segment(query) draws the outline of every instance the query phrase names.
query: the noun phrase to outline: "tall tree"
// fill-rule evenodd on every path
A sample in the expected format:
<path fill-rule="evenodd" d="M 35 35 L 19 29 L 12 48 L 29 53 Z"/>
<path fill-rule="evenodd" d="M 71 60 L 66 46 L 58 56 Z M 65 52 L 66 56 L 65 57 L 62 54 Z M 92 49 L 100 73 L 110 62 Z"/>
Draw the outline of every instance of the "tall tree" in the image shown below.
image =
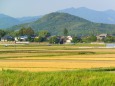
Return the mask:
<path fill-rule="evenodd" d="M 23 27 L 19 30 L 19 35 L 28 35 L 29 36 L 34 34 L 34 30 L 30 27 L 27 28 Z"/>
<path fill-rule="evenodd" d="M 6 33 L 4 30 L 0 30 L 0 38 L 4 36 Z"/>
<path fill-rule="evenodd" d="M 23 27 L 19 30 L 19 35 L 25 35 L 26 33 L 26 29 L 27 28 Z"/>
<path fill-rule="evenodd" d="M 26 29 L 26 35 L 30 36 L 34 34 L 34 30 L 30 27 L 29 27 L 27 28 Z"/>
<path fill-rule="evenodd" d="M 68 35 L 68 31 L 65 27 L 63 34 L 64 32 L 64 36 L 67 36 Z"/>

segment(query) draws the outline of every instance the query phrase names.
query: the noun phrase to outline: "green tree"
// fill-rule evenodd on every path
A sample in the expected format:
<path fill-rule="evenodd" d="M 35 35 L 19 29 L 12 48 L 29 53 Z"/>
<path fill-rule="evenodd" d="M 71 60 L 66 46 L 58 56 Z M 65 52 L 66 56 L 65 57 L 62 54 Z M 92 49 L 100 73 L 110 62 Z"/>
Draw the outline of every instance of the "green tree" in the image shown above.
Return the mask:
<path fill-rule="evenodd" d="M 54 37 L 50 37 L 49 42 L 49 43 L 54 44 L 58 44 L 60 40 L 59 40 L 57 36 L 52 36 Z"/>
<path fill-rule="evenodd" d="M 6 33 L 4 30 L 0 30 L 0 38 L 4 36 Z"/>
<path fill-rule="evenodd" d="M 85 37 L 82 38 L 82 42 L 84 42 L 88 43 L 97 41 L 97 37 L 93 35 Z"/>
<path fill-rule="evenodd" d="M 34 34 L 34 30 L 30 27 L 27 28 L 23 27 L 19 30 L 19 35 L 26 35 L 30 36 Z"/>
<path fill-rule="evenodd" d="M 63 32 L 65 37 L 66 36 L 68 35 L 68 30 L 65 28 Z"/>
<path fill-rule="evenodd" d="M 27 28 L 23 27 L 19 30 L 19 35 L 26 35 L 26 29 Z"/>
<path fill-rule="evenodd" d="M 75 36 L 74 36 L 72 40 L 73 43 L 76 43 L 81 42 L 81 39 Z"/>
<path fill-rule="evenodd" d="M 38 42 L 38 38 L 34 38 L 34 42 Z"/>
<path fill-rule="evenodd" d="M 97 41 L 97 37 L 93 35 L 92 34 L 89 38 L 90 41 L 93 42 Z"/>
<path fill-rule="evenodd" d="M 33 38 L 30 36 L 28 36 L 27 41 L 32 42 L 34 42 L 34 38 Z"/>
<path fill-rule="evenodd" d="M 30 27 L 29 27 L 27 28 L 26 29 L 26 33 L 25 34 L 29 36 L 33 35 L 34 34 L 34 30 Z"/>
<path fill-rule="evenodd" d="M 46 40 L 42 37 L 37 37 L 39 38 L 35 38 L 34 41 L 37 42 L 42 42 Z"/>
<path fill-rule="evenodd" d="M 12 31 L 8 32 L 9 34 L 10 35 L 14 37 L 20 36 L 19 35 L 19 31 Z"/>
<path fill-rule="evenodd" d="M 38 40 L 38 42 L 42 42 L 46 40 L 42 37 L 39 37 Z"/>
<path fill-rule="evenodd" d="M 115 42 L 115 37 L 111 36 L 106 36 L 108 37 L 104 38 L 104 42 L 109 43 Z"/>
<path fill-rule="evenodd" d="M 45 38 L 50 36 L 51 34 L 46 30 L 42 30 L 38 32 L 38 35 L 41 37 L 45 37 Z"/>

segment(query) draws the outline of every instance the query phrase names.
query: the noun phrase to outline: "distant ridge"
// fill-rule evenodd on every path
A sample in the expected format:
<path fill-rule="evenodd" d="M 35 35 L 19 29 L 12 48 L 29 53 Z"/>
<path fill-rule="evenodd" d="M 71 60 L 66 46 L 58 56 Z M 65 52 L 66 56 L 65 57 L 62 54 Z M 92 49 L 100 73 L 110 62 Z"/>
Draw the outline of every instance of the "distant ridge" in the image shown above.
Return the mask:
<path fill-rule="evenodd" d="M 42 16 L 29 17 L 18 18 L 14 18 L 4 14 L 0 14 L 0 29 L 8 28 L 11 27 L 15 25 L 19 25 L 19 24 L 32 22 L 37 20 Z"/>
<path fill-rule="evenodd" d="M 0 28 L 5 28 L 10 27 L 14 25 L 16 25 L 20 23 L 20 21 L 12 17 L 2 14 L 0 14 Z"/>
<path fill-rule="evenodd" d="M 35 21 L 39 19 L 40 18 L 42 17 L 40 16 L 35 16 L 31 17 L 27 17 L 17 18 L 21 23 L 27 23 Z"/>
<path fill-rule="evenodd" d="M 61 10 L 57 12 L 68 13 L 72 15 L 78 16 L 82 18 L 86 19 L 93 22 L 100 23 L 113 24 L 115 24 L 115 11 L 113 10 L 101 11 L 97 11 L 83 7 L 77 8 L 75 8 L 71 7 L 73 8 L 69 8 L 62 10 Z"/>

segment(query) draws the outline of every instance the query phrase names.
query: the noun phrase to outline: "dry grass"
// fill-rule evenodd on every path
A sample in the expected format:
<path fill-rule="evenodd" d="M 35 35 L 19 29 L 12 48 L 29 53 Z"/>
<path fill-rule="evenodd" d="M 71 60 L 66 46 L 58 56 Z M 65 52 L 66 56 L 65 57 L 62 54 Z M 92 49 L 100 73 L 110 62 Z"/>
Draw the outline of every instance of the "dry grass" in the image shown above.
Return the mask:
<path fill-rule="evenodd" d="M 115 67 L 115 49 L 99 49 L 95 48 L 91 49 L 82 49 L 76 48 L 79 46 L 29 46 L 25 45 L 27 46 L 17 46 L 17 49 L 20 50 L 38 50 L 38 52 L 24 53 L 23 52 L 19 53 L 14 52 L 10 53 L 4 52 L 0 53 L 0 59 L 1 57 L 0 64 L 0 68 L 7 69 L 19 70 L 26 71 L 49 71 L 66 70 L 80 69 L 85 68 L 91 68 L 108 67 Z M 1 47 L 1 51 L 7 51 L 14 50 L 14 46 L 6 48 L 7 47 Z M 87 54 L 76 54 L 79 52 L 94 52 L 94 55 L 93 53 Z M 3 59 L 5 60 L 2 60 Z"/>
<path fill-rule="evenodd" d="M 7 58 L 9 59 L 13 59 L 17 60 L 15 59 L 19 60 L 17 59 L 22 60 L 20 59 L 25 60 L 29 60 L 27 59 L 32 60 L 100 60 L 104 61 L 109 60 L 114 61 L 115 59 L 115 54 L 99 54 L 95 55 L 79 55 L 65 56 L 67 55 L 63 56 L 56 56 L 52 57 L 48 56 L 46 58 L 40 57 L 39 58 L 37 57 L 32 56 L 34 57 L 28 57 L 14 58 Z"/>
<path fill-rule="evenodd" d="M 55 62 L 57 61 L 50 62 L 46 62 L 42 61 L 44 62 L 1 62 L 0 65 L 1 68 L 4 68 L 9 69 L 7 68 L 14 69 L 18 69 L 22 70 L 31 69 L 30 71 L 37 71 L 38 69 L 43 71 L 47 69 L 47 71 L 49 71 L 53 70 L 51 71 L 58 70 L 73 69 L 89 68 L 93 68 L 104 67 L 115 67 L 115 60 L 114 62 L 110 62 L 98 61 L 93 62 L 95 61 L 78 61 L 76 62 L 72 61 L 68 61 L 62 62 L 64 61 Z"/>

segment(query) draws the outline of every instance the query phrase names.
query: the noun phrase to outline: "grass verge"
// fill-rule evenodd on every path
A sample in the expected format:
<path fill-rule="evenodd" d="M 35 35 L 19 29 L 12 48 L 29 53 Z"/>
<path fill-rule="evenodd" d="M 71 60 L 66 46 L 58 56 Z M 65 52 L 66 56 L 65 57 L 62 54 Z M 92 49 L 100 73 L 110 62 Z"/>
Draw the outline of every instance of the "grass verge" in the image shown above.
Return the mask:
<path fill-rule="evenodd" d="M 18 71 L 6 70 L 2 70 L 0 73 L 0 86 L 115 86 L 115 73 L 110 73 L 102 71 L 88 70 L 84 70 L 68 71 L 52 72 L 36 72 L 38 73 L 32 72 L 24 72 Z M 97 69 L 100 70 L 102 69 Z"/>

